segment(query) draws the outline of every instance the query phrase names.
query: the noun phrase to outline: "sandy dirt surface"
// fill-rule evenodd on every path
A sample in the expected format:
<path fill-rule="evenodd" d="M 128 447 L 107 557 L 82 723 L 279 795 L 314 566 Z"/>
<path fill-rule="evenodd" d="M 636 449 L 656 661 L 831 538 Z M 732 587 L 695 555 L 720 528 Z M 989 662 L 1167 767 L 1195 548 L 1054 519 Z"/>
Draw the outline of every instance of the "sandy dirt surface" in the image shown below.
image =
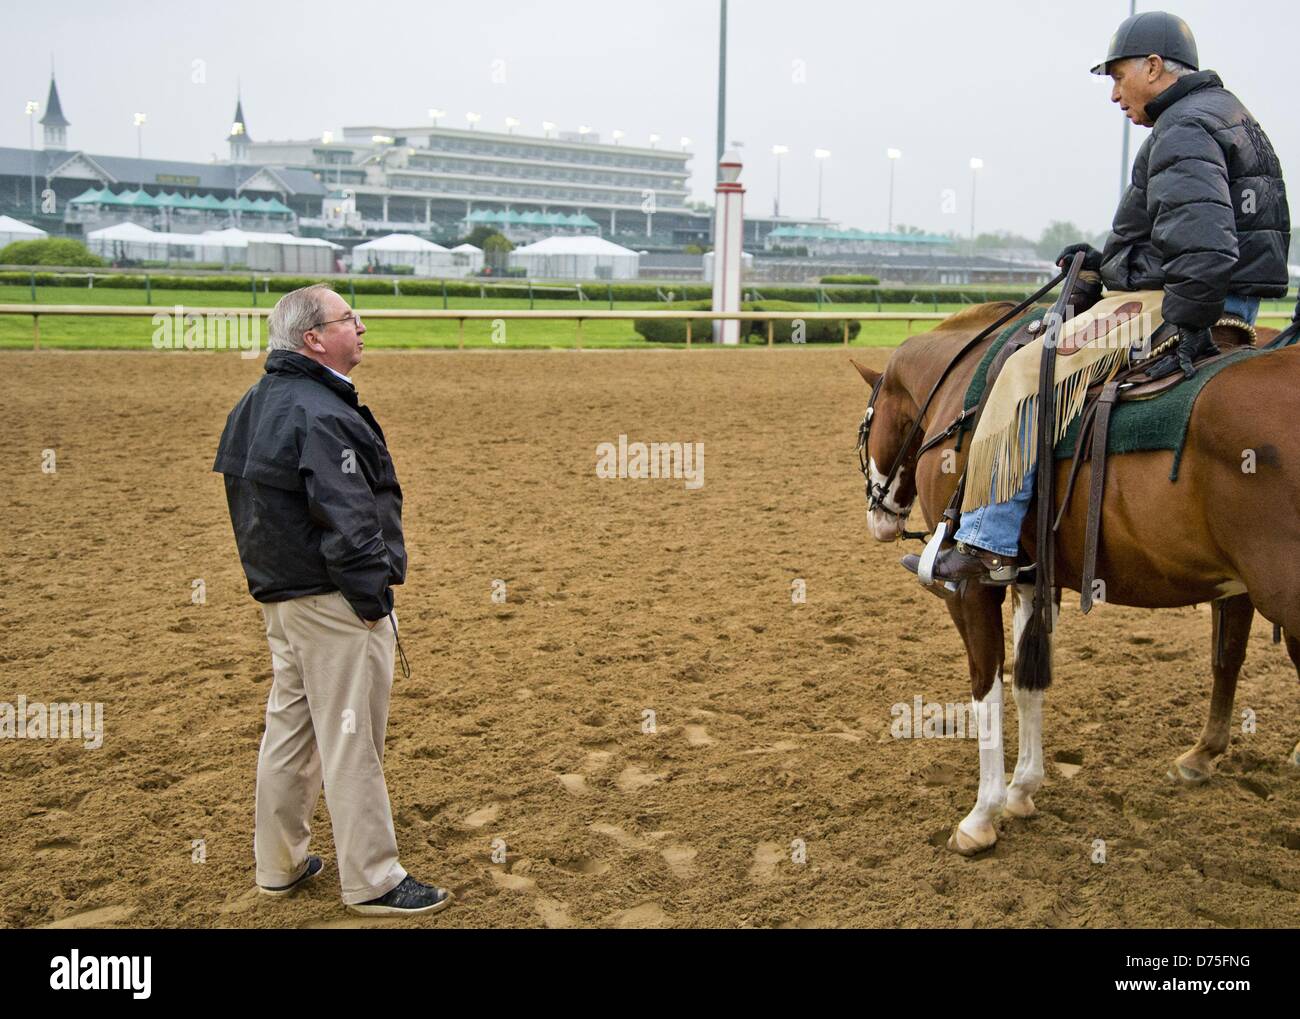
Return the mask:
<path fill-rule="evenodd" d="M 11 926 L 339 926 L 377 924 L 584 926 L 1294 926 L 1300 923 L 1300 772 L 1285 762 L 1300 733 L 1296 671 L 1258 618 L 1240 686 L 1232 743 L 1210 784 L 1186 790 L 1164 778 L 1170 761 L 1193 743 L 1207 714 L 1210 622 L 1207 606 L 1155 612 L 1102 606 L 1085 619 L 1067 596 L 1044 718 L 1048 774 L 1035 819 L 1002 821 L 997 848 L 974 860 L 949 854 L 942 842 L 975 799 L 978 748 L 972 739 L 893 739 L 893 704 L 967 700 L 966 656 L 943 608 L 895 564 L 905 548 L 870 541 L 852 441 L 868 392 L 841 350 L 368 354 L 355 379 L 386 430 L 405 492 L 410 571 L 397 603 L 413 677 L 395 682 L 385 765 L 404 865 L 417 877 L 455 890 L 455 908 L 422 921 L 365 921 L 341 906 L 325 799 L 313 824 L 326 875 L 292 900 L 259 897 L 253 885 L 252 822 L 255 764 L 271 670 L 260 610 L 246 591 L 212 454 L 227 411 L 261 371 L 260 362 L 214 353 L 6 353 L 2 361 L 4 554 L 0 558 L 0 700 L 102 702 L 105 734 L 99 750 L 66 740 L 0 740 L 0 923 Z M 596 445 L 630 440 L 705 442 L 705 483 L 597 478 Z M 1016 760 L 1015 708 L 1007 691 L 1007 764 Z M 806 581 L 806 604 L 791 603 L 792 580 Z M 887 350 L 853 355 L 880 368 Z M 1257 731 L 1243 734 L 1239 713 L 1249 708 Z M 41 471 L 44 449 L 55 450 L 55 473 Z M 1105 840 L 1106 863 L 1092 863 L 1096 839 Z M 496 579 L 507 585 L 504 605 L 490 597 Z M 207 604 L 191 602 L 199 578 Z"/>

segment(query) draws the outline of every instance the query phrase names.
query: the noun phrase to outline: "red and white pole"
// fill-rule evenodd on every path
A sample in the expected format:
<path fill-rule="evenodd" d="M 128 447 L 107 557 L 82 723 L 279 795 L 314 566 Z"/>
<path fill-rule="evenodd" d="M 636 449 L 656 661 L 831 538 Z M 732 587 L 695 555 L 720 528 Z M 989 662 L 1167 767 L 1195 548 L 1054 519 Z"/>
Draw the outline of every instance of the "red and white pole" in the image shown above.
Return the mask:
<path fill-rule="evenodd" d="M 713 255 L 713 284 L 712 307 L 714 312 L 740 311 L 743 238 L 743 203 L 744 187 L 738 181 L 742 166 L 738 152 L 728 151 L 719 164 L 720 178 L 715 187 L 715 245 Z M 714 320 L 713 325 L 714 343 L 738 345 L 741 335 L 740 322 L 736 320 Z"/>

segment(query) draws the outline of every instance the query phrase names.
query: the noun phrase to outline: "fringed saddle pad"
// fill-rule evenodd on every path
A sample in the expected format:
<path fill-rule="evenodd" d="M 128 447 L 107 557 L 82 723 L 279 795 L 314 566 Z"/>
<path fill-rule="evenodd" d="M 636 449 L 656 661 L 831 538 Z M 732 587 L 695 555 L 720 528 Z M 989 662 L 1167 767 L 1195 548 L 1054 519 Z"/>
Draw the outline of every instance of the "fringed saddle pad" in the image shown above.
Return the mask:
<path fill-rule="evenodd" d="M 1243 347 L 1203 366 L 1192 379 L 1153 399 L 1119 403 L 1113 411 L 1108 432 L 1107 452 L 1113 454 L 1169 449 L 1175 453 L 1169 480 L 1177 481 L 1181 456 L 1194 403 L 1206 384 L 1222 370 L 1240 361 L 1300 342 L 1300 328 L 1283 333 L 1264 348 Z M 967 409 L 977 406 L 986 384 L 986 370 L 1000 349 L 1026 321 L 1043 317 L 1048 309 L 1040 306 L 1004 330 L 986 352 L 967 391 L 964 403 Z M 1062 370 L 1078 370 L 1080 365 L 1069 363 L 1078 355 L 1070 355 L 1057 360 L 1058 437 L 1055 452 L 1057 460 L 1073 457 L 1079 426 L 1078 412 L 1062 426 L 1061 382 Z M 990 407 L 1003 378 L 1015 359 L 1031 351 L 1033 380 L 1030 396 L 1036 396 L 1038 355 L 1041 351 L 1041 341 L 1036 341 L 1008 359 L 990 397 Z M 984 499 L 967 498 L 975 506 L 984 505 L 992 486 L 990 479 L 983 482 Z M 995 426 L 981 424 L 976 433 L 977 440 L 987 427 L 996 432 Z M 968 477 L 966 493 L 977 492 Z M 1029 449 L 1031 464 L 1037 445 L 1030 444 Z"/>
<path fill-rule="evenodd" d="M 1006 502 L 1019 490 L 1028 472 L 1034 467 L 1037 453 L 1037 414 L 1039 369 L 1044 339 L 1038 338 L 1010 356 L 995 381 L 975 431 L 968 457 L 963 512 L 994 502 Z M 1084 409 L 1088 388 L 1109 379 L 1128 362 L 1130 349 L 1139 348 L 1160 327 L 1163 291 L 1139 291 L 1106 297 L 1087 311 L 1067 321 L 1060 327 L 1054 380 L 1056 417 L 1054 443 L 1059 442 Z"/>

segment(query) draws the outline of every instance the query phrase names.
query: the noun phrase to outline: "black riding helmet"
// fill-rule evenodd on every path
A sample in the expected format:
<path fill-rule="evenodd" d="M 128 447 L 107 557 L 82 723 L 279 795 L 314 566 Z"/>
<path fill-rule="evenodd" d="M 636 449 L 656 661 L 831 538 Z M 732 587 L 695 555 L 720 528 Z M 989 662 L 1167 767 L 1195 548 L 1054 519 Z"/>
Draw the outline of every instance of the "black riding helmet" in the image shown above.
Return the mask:
<path fill-rule="evenodd" d="M 1122 22 L 1111 40 L 1107 55 L 1103 61 L 1091 68 L 1091 73 L 1101 75 L 1108 74 L 1108 65 L 1115 60 L 1156 54 L 1167 60 L 1175 60 L 1195 70 L 1199 70 L 1199 59 L 1195 39 L 1188 25 L 1181 18 L 1166 12 L 1154 11 L 1136 14 Z"/>

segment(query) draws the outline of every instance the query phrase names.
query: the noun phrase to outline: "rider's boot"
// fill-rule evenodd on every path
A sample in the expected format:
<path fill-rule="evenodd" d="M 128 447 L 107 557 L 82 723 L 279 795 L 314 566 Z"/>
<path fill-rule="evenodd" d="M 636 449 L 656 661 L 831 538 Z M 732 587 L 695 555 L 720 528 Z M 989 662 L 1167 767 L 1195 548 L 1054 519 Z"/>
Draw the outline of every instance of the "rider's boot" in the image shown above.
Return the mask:
<path fill-rule="evenodd" d="M 1018 571 L 1018 558 L 1002 555 L 959 542 L 942 551 L 935 561 L 933 572 L 934 583 L 928 589 L 941 594 L 951 590 L 943 588 L 946 581 L 956 584 L 969 580 L 991 585 L 1007 585 L 1015 582 Z M 901 564 L 912 573 L 919 573 L 920 555 L 909 554 L 901 560 Z"/>

